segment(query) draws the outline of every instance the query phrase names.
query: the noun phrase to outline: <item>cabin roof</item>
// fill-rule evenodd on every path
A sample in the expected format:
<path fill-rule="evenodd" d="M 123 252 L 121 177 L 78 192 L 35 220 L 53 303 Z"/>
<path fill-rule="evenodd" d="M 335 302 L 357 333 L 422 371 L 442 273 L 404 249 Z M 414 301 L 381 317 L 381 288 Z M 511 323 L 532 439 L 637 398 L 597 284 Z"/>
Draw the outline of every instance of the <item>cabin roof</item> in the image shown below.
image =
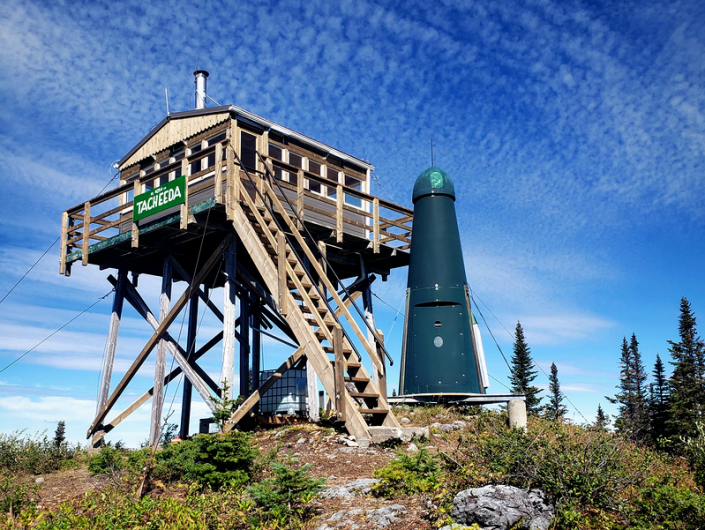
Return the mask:
<path fill-rule="evenodd" d="M 233 105 L 222 106 L 178 112 L 169 114 L 143 138 L 118 162 L 118 166 L 121 170 L 143 160 L 155 153 L 142 153 L 135 157 L 138 152 L 149 140 L 153 138 L 172 121 L 200 117 L 212 117 L 216 119 L 207 126 L 209 127 L 224 120 L 227 116 L 217 117 L 218 114 L 224 115 L 226 114 L 238 119 L 269 131 L 273 131 L 287 138 L 294 139 L 303 144 L 332 155 L 344 161 L 350 161 L 371 171 L 375 167 L 365 161 L 336 149 L 323 143 L 243 109 Z M 194 134 L 201 131 L 193 131 Z"/>

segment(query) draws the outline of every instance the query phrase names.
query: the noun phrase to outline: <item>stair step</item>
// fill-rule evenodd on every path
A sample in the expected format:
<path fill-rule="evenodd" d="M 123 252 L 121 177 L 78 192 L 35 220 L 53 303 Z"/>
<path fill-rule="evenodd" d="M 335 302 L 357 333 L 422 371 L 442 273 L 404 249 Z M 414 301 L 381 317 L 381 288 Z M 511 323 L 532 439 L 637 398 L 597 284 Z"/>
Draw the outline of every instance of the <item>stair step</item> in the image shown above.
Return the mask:
<path fill-rule="evenodd" d="M 375 415 L 380 414 L 388 414 L 390 413 L 389 409 L 373 408 L 375 409 L 367 409 L 359 408 L 358 411 L 362 414 L 371 414 Z"/>
<path fill-rule="evenodd" d="M 356 398 L 373 398 L 377 399 L 381 396 L 377 393 L 353 392 L 348 392 L 351 397 Z"/>
<path fill-rule="evenodd" d="M 323 349 L 326 353 L 333 354 L 335 353 L 334 348 L 327 346 L 323 347 Z M 349 354 L 353 353 L 353 352 L 352 348 L 350 348 L 344 347 L 342 351 L 344 355 L 345 354 Z"/>
<path fill-rule="evenodd" d="M 361 377 L 345 377 L 345 382 L 356 383 L 369 383 L 370 379 L 369 378 Z"/>

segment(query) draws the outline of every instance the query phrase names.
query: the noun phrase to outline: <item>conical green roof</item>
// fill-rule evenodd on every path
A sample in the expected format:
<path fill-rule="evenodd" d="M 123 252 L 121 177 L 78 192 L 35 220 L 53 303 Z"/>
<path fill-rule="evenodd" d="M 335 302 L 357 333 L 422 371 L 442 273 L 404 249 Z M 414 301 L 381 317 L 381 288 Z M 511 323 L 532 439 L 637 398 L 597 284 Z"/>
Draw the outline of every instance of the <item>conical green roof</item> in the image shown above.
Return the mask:
<path fill-rule="evenodd" d="M 454 186 L 449 176 L 442 169 L 435 167 L 430 167 L 420 174 L 415 183 L 413 190 L 412 202 L 415 203 L 419 198 L 430 195 L 445 195 L 450 197 L 455 201 L 455 195 Z"/>

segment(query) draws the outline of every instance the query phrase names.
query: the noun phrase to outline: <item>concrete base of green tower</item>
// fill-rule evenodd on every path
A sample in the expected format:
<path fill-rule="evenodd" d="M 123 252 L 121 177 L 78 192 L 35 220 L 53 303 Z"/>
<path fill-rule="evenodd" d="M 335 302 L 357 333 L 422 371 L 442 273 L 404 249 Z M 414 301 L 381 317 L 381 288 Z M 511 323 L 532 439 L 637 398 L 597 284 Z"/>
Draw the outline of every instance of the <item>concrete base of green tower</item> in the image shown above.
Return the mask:
<path fill-rule="evenodd" d="M 389 404 L 431 404 L 435 403 L 444 404 L 455 404 L 484 405 L 500 403 L 507 403 L 514 400 L 525 401 L 525 396 L 518 394 L 490 394 L 446 393 L 420 393 L 418 394 L 408 394 L 388 398 Z"/>

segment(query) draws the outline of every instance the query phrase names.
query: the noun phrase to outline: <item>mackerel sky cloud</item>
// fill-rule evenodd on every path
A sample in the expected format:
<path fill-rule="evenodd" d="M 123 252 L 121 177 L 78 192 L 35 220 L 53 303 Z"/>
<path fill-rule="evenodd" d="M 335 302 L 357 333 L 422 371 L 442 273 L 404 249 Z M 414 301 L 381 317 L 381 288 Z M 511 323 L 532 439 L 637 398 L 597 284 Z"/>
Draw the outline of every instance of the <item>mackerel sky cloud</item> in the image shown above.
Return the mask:
<path fill-rule="evenodd" d="M 649 372 L 657 352 L 668 359 L 667 340 L 676 338 L 679 297 L 688 296 L 698 317 L 705 318 L 705 284 L 702 277 L 705 218 L 705 12 L 702 2 L 586 2 L 573 0 L 400 2 L 343 1 L 221 2 L 50 2 L 7 0 L 0 5 L 0 150 L 4 205 L 0 215 L 0 296 L 4 295 L 58 236 L 61 211 L 98 194 L 114 175 L 111 166 L 166 116 L 164 89 L 168 89 L 170 111 L 193 108 L 193 72 L 197 66 L 210 71 L 209 95 L 220 104 L 235 104 L 372 163 L 376 169 L 373 193 L 409 207 L 414 178 L 430 164 L 430 144 L 433 137 L 434 162 L 453 177 L 469 285 L 484 302 L 483 314 L 506 356 L 512 351 L 510 332 L 520 319 L 537 361 L 557 364 L 576 421 L 593 417 L 598 404 L 614 412 L 601 396 L 613 394 L 621 339 L 636 332 Z M 110 297 L 2 374 L 0 410 L 10 410 L 8 403 L 31 404 L 32 419 L 45 410 L 34 389 L 49 398 L 59 382 L 70 434 L 79 440 L 87 427 L 85 414 L 76 411 L 94 402 L 110 307 Z M 106 271 L 76 266 L 70 279 L 58 275 L 56 246 L 0 306 L 0 369 L 110 290 Z M 395 359 L 399 359 L 403 316 L 396 316 L 404 295 L 404 270 L 375 285 L 378 317 Z M 118 351 L 122 364 L 134 357 L 150 329 L 131 312 Z M 484 338 L 493 391 L 506 391 L 507 368 L 486 329 Z M 0 431 L 33 427 L 16 414 L 0 414 Z M 125 428 L 128 443 L 139 443 L 148 431 L 137 419 Z M 156 307 L 157 280 L 141 277 L 140 286 L 152 307 Z M 264 355 L 273 363 L 287 351 L 269 343 Z M 134 392 L 143 392 L 151 368 L 145 369 Z M 576 367 L 561 375 L 561 365 Z"/>

